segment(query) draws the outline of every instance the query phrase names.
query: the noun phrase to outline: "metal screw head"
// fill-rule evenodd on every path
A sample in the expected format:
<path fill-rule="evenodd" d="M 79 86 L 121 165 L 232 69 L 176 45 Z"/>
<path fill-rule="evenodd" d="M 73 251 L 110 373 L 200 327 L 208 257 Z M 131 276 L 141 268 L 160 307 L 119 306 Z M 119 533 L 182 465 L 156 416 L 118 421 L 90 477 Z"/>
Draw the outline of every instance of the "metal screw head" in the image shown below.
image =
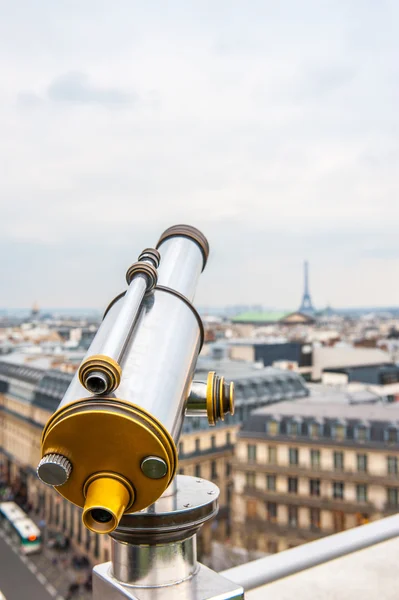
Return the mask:
<path fill-rule="evenodd" d="M 61 455 L 52 453 L 44 456 L 39 463 L 37 470 L 37 474 L 40 480 L 44 482 L 45 484 L 55 486 L 60 486 L 66 483 L 72 470 L 72 465 L 68 459 Z"/>
<path fill-rule="evenodd" d="M 162 458 L 155 456 L 151 456 L 144 458 L 141 464 L 141 469 L 143 474 L 152 479 L 159 479 L 165 476 L 168 470 L 166 462 Z"/>

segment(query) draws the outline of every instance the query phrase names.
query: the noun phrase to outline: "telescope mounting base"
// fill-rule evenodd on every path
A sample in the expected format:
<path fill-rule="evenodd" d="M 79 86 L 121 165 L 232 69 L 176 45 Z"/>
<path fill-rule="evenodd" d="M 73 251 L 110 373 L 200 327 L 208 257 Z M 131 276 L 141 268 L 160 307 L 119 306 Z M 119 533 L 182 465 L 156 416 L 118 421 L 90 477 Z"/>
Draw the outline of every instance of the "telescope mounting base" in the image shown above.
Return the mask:
<path fill-rule="evenodd" d="M 217 514 L 219 490 L 215 484 L 200 478 L 178 475 L 172 484 L 155 504 L 142 511 L 126 515 L 122 519 L 118 527 L 112 534 L 112 561 L 98 565 L 93 570 L 93 600 L 239 600 L 245 597 L 243 589 L 197 561 L 196 537 L 198 531 L 203 524 Z"/>

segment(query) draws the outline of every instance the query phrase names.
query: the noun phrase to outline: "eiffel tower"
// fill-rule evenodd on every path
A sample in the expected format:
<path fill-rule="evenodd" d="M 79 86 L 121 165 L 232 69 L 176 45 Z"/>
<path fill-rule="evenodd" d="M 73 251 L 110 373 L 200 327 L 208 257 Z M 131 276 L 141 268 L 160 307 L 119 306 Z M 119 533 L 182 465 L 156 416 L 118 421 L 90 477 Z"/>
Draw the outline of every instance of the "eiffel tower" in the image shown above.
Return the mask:
<path fill-rule="evenodd" d="M 304 291 L 300 308 L 299 307 L 299 312 L 310 315 L 314 315 L 315 311 L 314 307 L 313 307 L 311 298 L 309 290 L 308 275 L 308 263 L 306 260 L 304 263 Z"/>

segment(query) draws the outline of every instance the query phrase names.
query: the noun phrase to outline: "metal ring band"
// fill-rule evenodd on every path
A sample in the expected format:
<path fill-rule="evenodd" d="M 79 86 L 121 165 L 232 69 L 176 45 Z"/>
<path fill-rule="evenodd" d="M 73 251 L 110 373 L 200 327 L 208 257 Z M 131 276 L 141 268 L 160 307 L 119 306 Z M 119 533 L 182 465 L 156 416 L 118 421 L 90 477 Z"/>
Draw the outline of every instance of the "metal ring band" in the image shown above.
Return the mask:
<path fill-rule="evenodd" d="M 94 371 L 99 371 L 105 374 L 110 383 L 109 387 L 103 393 L 109 393 L 115 390 L 119 386 L 121 377 L 121 368 L 119 364 L 109 357 L 102 355 L 93 355 L 85 360 L 79 368 L 79 381 L 87 390 L 86 384 L 89 374 Z"/>
<path fill-rule="evenodd" d="M 130 266 L 126 273 L 126 280 L 129 286 L 135 275 L 140 273 L 145 275 L 147 279 L 147 286 L 146 293 L 149 293 L 156 285 L 158 276 L 156 268 L 152 265 L 144 262 L 137 262 Z"/>
<path fill-rule="evenodd" d="M 225 416 L 224 405 L 224 384 L 225 380 L 224 376 L 221 376 L 219 382 L 219 411 L 220 421 L 224 421 Z"/>
<path fill-rule="evenodd" d="M 103 321 L 104 319 L 110 310 L 118 300 L 120 300 L 126 294 L 126 290 L 120 293 L 110 302 L 105 310 L 103 317 Z"/>
<path fill-rule="evenodd" d="M 215 372 L 212 371 L 208 373 L 207 384 L 207 413 L 208 421 L 209 425 L 214 426 L 216 422 L 215 413 L 215 409 L 214 411 L 215 405 L 214 398 L 215 384 L 216 376 Z"/>
<path fill-rule="evenodd" d="M 202 271 L 205 267 L 209 256 L 209 244 L 205 236 L 199 230 L 194 227 L 188 225 L 180 224 L 171 227 L 165 230 L 162 234 L 157 244 L 156 248 L 158 249 L 161 244 L 166 240 L 172 237 L 186 237 L 194 241 L 200 248 L 203 255 L 204 262 Z"/>
<path fill-rule="evenodd" d="M 201 339 L 200 346 L 200 351 L 203 345 L 205 336 L 203 324 L 201 318 L 199 314 L 192 304 L 184 295 L 179 292 L 168 287 L 155 285 L 154 291 L 161 291 L 169 293 L 179 298 L 190 308 L 194 315 L 198 323 L 200 330 Z"/>
<path fill-rule="evenodd" d="M 161 256 L 158 250 L 153 248 L 145 248 L 140 254 L 138 258 L 139 261 L 142 261 L 148 259 L 152 261 L 156 269 L 159 265 L 161 258 Z"/>

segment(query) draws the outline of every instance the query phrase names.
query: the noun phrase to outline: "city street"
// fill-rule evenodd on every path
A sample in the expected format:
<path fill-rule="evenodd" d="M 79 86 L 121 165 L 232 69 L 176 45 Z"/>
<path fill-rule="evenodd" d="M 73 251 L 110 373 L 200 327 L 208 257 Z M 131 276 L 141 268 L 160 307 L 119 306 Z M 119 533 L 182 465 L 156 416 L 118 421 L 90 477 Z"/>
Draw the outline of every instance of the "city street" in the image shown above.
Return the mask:
<path fill-rule="evenodd" d="M 7 600 L 25 600 L 28 598 L 32 600 L 50 600 L 55 598 L 61 600 L 62 597 L 58 595 L 55 589 L 49 584 L 44 576 L 38 572 L 36 567 L 30 560 L 30 558 L 20 555 L 17 550 L 13 548 L 8 540 L 0 532 L 0 589 Z"/>

